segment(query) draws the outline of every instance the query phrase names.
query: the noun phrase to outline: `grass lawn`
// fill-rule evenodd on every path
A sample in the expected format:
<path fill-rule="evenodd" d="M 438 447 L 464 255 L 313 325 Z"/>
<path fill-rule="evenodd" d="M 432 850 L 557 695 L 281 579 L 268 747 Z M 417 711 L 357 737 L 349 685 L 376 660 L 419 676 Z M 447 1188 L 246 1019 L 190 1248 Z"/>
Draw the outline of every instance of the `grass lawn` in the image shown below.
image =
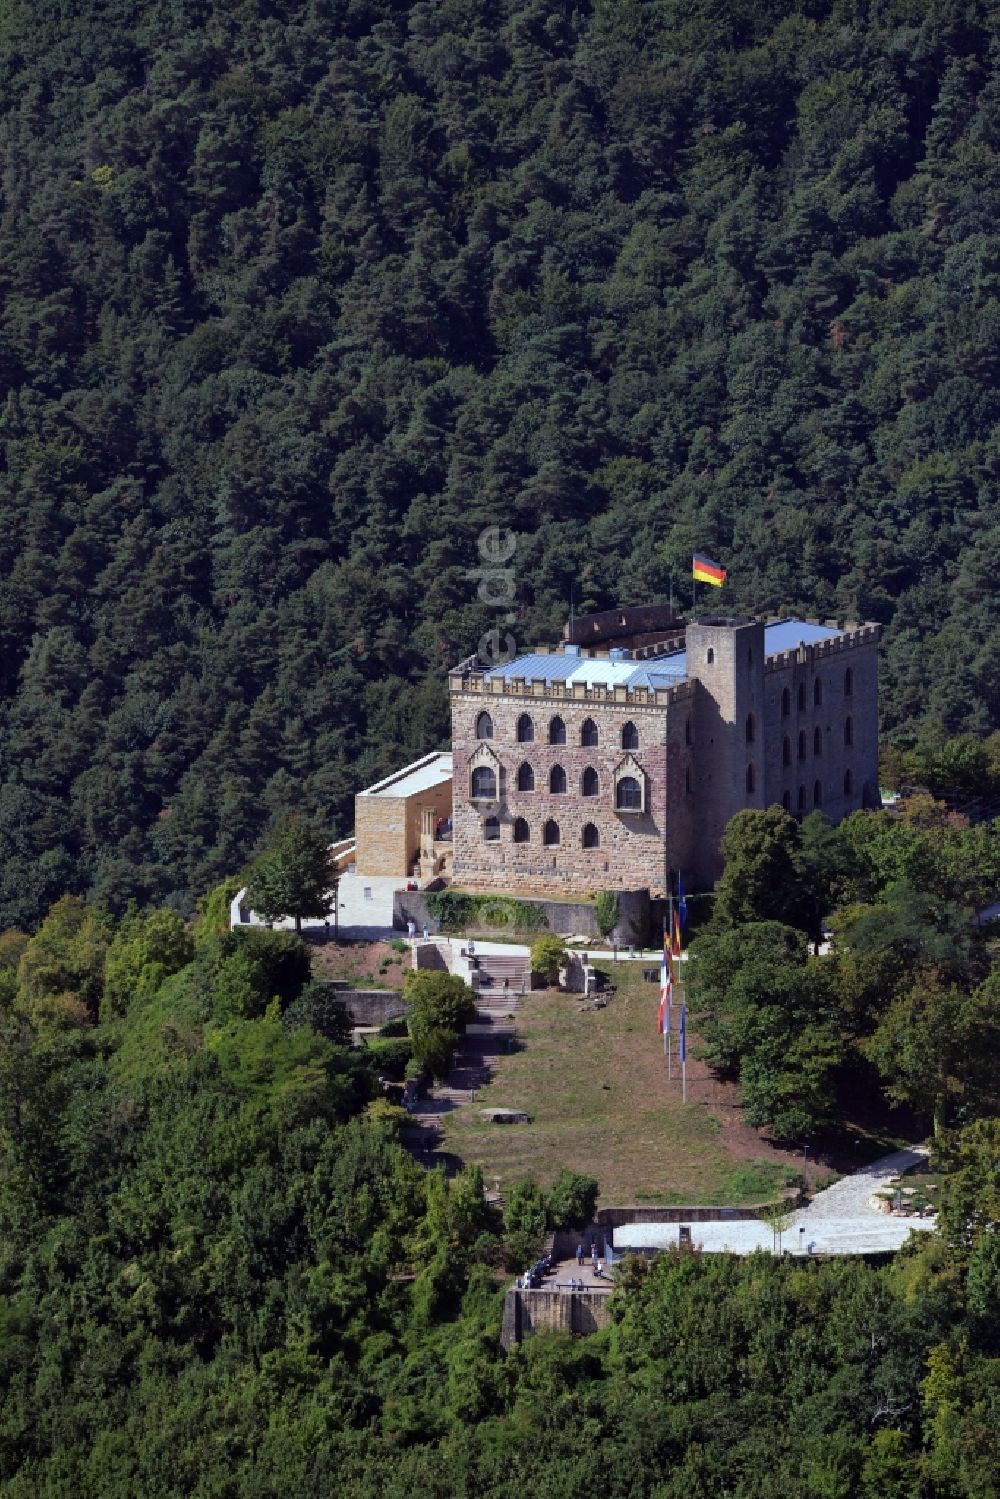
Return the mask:
<path fill-rule="evenodd" d="M 653 1203 L 738 1203 L 767 1199 L 795 1172 L 797 1157 L 773 1148 L 741 1120 L 736 1090 L 715 1080 L 702 1064 L 688 1059 L 688 1105 L 682 1104 L 679 1078 L 668 1084 L 662 1040 L 656 1033 L 658 986 L 643 981 L 641 963 L 607 964 L 617 991 L 604 1010 L 585 1011 L 576 997 L 545 990 L 524 997 L 516 1020 L 521 1050 L 495 1060 L 492 1079 L 469 1105 L 446 1117 L 443 1148 L 482 1166 L 489 1186 L 497 1176 L 504 1184 L 526 1174 L 547 1185 L 563 1166 L 591 1174 L 599 1180 L 602 1204 Z M 480 1108 L 503 1107 L 525 1110 L 533 1117 L 530 1125 L 492 1125 L 479 1118 Z"/>

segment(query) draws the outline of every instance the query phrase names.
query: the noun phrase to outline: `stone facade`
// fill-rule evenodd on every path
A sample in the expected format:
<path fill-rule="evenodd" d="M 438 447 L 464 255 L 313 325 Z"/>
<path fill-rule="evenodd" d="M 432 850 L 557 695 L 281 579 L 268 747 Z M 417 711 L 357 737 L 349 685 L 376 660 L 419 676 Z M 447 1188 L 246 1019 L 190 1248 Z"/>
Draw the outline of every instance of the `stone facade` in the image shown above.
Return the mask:
<path fill-rule="evenodd" d="M 426 811 L 436 820 L 444 821 L 452 815 L 452 785 L 450 773 L 431 785 L 408 791 L 408 783 L 414 776 L 414 767 L 407 767 L 396 775 L 355 796 L 356 867 L 366 875 L 407 878 L 415 872 L 420 863 L 422 814 Z M 444 758 L 427 755 L 425 761 Z M 425 762 L 415 762 L 419 769 Z"/>
<path fill-rule="evenodd" d="M 600 890 L 648 888 L 654 896 L 667 892 L 669 871 L 681 867 L 690 886 L 711 884 L 720 871 L 719 843 L 727 822 L 740 809 L 779 803 L 796 815 L 820 806 L 835 822 L 857 807 L 877 805 L 877 625 L 846 626 L 821 641 L 767 656 L 763 620 L 706 617 L 692 622 L 686 630 L 686 677 L 670 686 L 626 686 L 563 681 L 543 674 L 526 678 L 480 673 L 469 662 L 450 674 L 454 776 L 454 878 L 471 888 L 591 895 Z M 663 659 L 678 641 L 636 652 L 634 661 Z M 638 787 L 634 808 L 617 791 L 625 776 Z"/>

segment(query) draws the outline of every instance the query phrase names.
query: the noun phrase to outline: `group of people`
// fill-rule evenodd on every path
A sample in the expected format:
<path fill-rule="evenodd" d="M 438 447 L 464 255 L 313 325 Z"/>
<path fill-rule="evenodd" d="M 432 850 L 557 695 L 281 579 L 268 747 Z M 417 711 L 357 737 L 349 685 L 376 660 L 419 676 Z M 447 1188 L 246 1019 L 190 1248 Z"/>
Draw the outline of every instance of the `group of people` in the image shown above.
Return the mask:
<path fill-rule="evenodd" d="M 598 1253 L 596 1241 L 591 1241 L 590 1256 L 593 1273 L 597 1278 L 605 1278 L 605 1268 L 603 1259 Z M 576 1257 L 578 1267 L 582 1268 L 585 1257 L 585 1250 L 582 1242 L 577 1246 Z"/>
<path fill-rule="evenodd" d="M 539 1289 L 544 1278 L 552 1269 L 552 1260 L 550 1255 L 546 1254 L 537 1261 L 526 1271 L 522 1277 L 518 1277 L 516 1284 L 518 1289 Z"/>
<path fill-rule="evenodd" d="M 417 927 L 415 921 L 409 919 L 407 923 L 407 932 L 410 940 L 414 940 L 417 932 Z M 423 938 L 427 940 L 430 934 L 429 923 L 424 920 L 423 927 Z"/>

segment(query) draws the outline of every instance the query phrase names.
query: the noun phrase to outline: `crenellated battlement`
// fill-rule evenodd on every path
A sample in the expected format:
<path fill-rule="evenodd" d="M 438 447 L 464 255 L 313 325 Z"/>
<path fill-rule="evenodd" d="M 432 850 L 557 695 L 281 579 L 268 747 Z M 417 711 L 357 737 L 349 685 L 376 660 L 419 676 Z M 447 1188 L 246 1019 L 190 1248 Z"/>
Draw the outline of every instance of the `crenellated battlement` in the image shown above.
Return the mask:
<path fill-rule="evenodd" d="M 828 625 L 843 629 L 844 633 L 830 639 L 810 644 L 802 644 L 794 649 L 769 655 L 765 661 L 765 673 L 772 673 L 797 665 L 807 665 L 866 646 L 878 645 L 882 627 L 876 623 L 838 625 L 838 621 L 824 621 Z M 810 624 L 821 622 L 807 619 Z"/>
<path fill-rule="evenodd" d="M 504 678 L 459 668 L 449 674 L 449 693 L 454 694 L 463 693 L 475 696 L 508 697 L 545 702 L 635 706 L 663 708 L 690 701 L 694 686 L 687 678 L 665 688 L 630 687 L 577 682 L 572 684 L 541 678 Z"/>

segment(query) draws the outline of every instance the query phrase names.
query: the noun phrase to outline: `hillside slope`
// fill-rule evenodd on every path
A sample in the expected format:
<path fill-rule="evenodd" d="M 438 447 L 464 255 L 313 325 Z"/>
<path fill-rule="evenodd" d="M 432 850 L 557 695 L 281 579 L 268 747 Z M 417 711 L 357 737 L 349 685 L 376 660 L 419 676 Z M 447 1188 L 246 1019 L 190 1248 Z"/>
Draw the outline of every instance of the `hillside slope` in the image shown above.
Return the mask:
<path fill-rule="evenodd" d="M 1000 95 L 995 12 L 982 0 L 792 3 L 468 1 L 431 4 L 96 0 L 75 17 L 58 4 L 7 0 L 0 16 L 0 446 L 0 923 L 30 924 L 66 886 L 120 908 L 131 895 L 179 906 L 240 862 L 270 817 L 292 806 L 344 831 L 355 785 L 447 736 L 443 671 L 503 616 L 477 598 L 478 538 L 488 524 L 514 528 L 512 632 L 521 644 L 556 631 L 568 610 L 664 596 L 672 574 L 683 603 L 693 545 L 729 565 L 732 606 L 860 615 L 886 622 L 885 727 L 904 730 L 931 712 L 953 729 L 1000 725 L 1000 637 L 997 632 L 998 259 Z"/>

